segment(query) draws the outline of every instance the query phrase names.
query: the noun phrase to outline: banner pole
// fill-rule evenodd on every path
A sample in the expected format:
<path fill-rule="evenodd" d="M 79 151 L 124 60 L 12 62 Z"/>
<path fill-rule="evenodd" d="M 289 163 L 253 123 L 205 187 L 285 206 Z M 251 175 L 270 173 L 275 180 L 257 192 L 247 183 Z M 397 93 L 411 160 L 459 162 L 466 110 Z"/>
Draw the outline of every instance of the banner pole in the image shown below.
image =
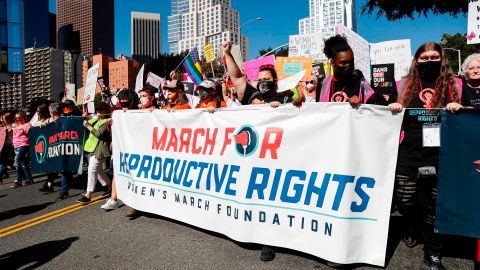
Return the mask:
<path fill-rule="evenodd" d="M 213 65 L 213 61 L 211 62 L 210 62 L 213 75 L 214 79 L 215 78 L 215 74 Z"/>

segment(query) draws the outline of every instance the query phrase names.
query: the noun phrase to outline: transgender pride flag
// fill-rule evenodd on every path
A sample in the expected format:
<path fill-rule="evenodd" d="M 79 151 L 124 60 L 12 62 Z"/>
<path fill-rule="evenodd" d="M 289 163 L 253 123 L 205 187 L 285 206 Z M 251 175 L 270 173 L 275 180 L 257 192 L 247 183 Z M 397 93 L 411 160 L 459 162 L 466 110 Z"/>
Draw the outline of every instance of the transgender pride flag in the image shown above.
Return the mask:
<path fill-rule="evenodd" d="M 195 85 L 199 85 L 203 80 L 199 58 L 198 51 L 196 47 L 190 51 L 190 52 L 183 63 L 183 66 L 192 80 Z"/>

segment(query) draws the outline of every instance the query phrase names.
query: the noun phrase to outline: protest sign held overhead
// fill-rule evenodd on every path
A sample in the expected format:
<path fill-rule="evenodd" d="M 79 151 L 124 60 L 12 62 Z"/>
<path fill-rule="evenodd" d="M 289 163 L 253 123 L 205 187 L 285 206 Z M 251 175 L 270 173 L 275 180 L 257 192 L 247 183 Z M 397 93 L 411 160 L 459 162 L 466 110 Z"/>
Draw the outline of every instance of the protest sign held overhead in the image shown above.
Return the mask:
<path fill-rule="evenodd" d="M 409 39 L 403 40 L 396 40 L 388 41 L 377 43 L 370 43 L 370 57 L 372 65 L 393 63 L 395 66 L 395 80 L 400 80 L 402 76 L 406 76 L 408 74 L 411 63 L 411 44 Z"/>
<path fill-rule="evenodd" d="M 243 71 L 246 73 L 248 80 L 252 81 L 257 79 L 258 78 L 259 68 L 260 67 L 264 65 L 271 65 L 275 66 L 275 56 L 273 55 L 270 55 L 262 57 L 243 63 Z"/>
<path fill-rule="evenodd" d="M 150 84 L 152 86 L 158 89 L 162 89 L 163 83 L 164 83 L 164 79 L 157 75 L 151 72 L 150 71 L 147 75 L 147 78 L 146 83 Z"/>
<path fill-rule="evenodd" d="M 206 44 L 203 49 L 204 49 L 205 57 L 207 63 L 211 62 L 215 60 L 215 55 L 214 50 L 211 44 Z"/>
<path fill-rule="evenodd" d="M 301 81 L 306 81 L 311 80 L 312 68 L 312 58 L 288 57 L 276 57 L 276 70 L 278 75 L 278 79 L 280 80 L 299 73 L 304 70 L 306 71 Z"/>
<path fill-rule="evenodd" d="M 90 102 L 93 102 L 95 94 L 97 83 L 97 79 L 99 71 L 99 63 L 98 63 L 94 65 L 89 69 L 88 68 L 86 83 L 84 88 L 83 103 L 86 104 Z"/>
<path fill-rule="evenodd" d="M 323 62 L 328 60 L 328 59 L 323 52 L 324 44 L 324 40 L 332 35 L 324 35 L 321 33 L 312 33 L 314 34 L 293 35 L 289 36 L 288 57 L 305 57 L 312 58 L 315 63 Z"/>
<path fill-rule="evenodd" d="M 136 92 L 138 93 L 143 87 L 144 73 L 144 69 L 145 65 L 142 65 L 142 67 L 138 73 L 136 78 L 135 91 Z"/>
<path fill-rule="evenodd" d="M 467 37 L 466 35 L 467 40 L 467 44 L 476 44 L 480 43 L 480 1 L 470 0 L 469 1 L 468 12 L 468 16 Z"/>

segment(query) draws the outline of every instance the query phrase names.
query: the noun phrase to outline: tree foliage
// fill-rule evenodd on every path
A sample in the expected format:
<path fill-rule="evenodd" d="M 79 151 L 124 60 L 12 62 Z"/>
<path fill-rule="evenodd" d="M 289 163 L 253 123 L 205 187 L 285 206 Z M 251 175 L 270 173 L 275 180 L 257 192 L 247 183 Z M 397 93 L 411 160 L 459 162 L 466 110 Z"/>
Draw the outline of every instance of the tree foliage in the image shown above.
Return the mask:
<path fill-rule="evenodd" d="M 467 44 L 466 37 L 465 39 L 466 34 L 457 33 L 453 35 L 445 33 L 442 38 L 441 45 L 444 48 L 450 48 L 462 51 L 461 52 L 461 57 L 462 63 L 465 58 L 474 53 L 480 52 L 480 44 L 470 45 Z M 452 67 L 453 72 L 456 73 L 458 72 L 458 52 L 453 50 L 445 49 L 445 54 L 449 61 Z"/>
<path fill-rule="evenodd" d="M 275 51 L 268 54 L 268 55 L 273 54 L 277 57 L 282 56 L 287 57 L 288 55 L 288 46 L 275 50 Z M 270 46 L 266 49 L 263 49 L 259 50 L 259 55 L 261 56 L 273 50 L 272 49 Z"/>
<path fill-rule="evenodd" d="M 402 0 L 367 0 L 366 4 L 362 8 L 362 14 L 366 12 L 370 14 L 377 12 L 377 17 L 385 16 L 389 20 L 397 20 L 405 18 L 413 19 L 416 15 L 420 16 L 422 15 L 426 17 L 430 12 L 436 15 L 448 14 L 454 16 L 465 14 L 468 8 L 468 0 L 409 0 L 408 1 Z"/>
<path fill-rule="evenodd" d="M 168 78 L 170 72 L 178 66 L 188 53 L 188 50 L 176 55 L 172 54 L 166 54 L 168 53 L 161 54 L 149 64 L 145 68 L 145 74 L 148 74 L 149 71 L 163 78 Z"/>

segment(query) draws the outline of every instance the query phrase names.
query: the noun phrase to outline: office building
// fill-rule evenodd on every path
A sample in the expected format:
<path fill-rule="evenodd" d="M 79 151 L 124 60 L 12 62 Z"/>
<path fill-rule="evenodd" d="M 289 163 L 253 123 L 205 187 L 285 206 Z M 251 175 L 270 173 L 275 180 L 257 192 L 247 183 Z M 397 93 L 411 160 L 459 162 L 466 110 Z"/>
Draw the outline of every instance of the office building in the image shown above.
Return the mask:
<path fill-rule="evenodd" d="M 335 33 L 335 26 L 344 26 L 356 32 L 355 0 L 309 0 L 309 17 L 299 20 L 299 34 L 305 34 L 322 32 L 323 33 Z"/>
<path fill-rule="evenodd" d="M 156 13 L 132 12 L 131 15 L 131 42 L 132 58 L 143 63 L 150 63 L 152 60 L 157 58 L 161 53 L 161 18 L 160 14 Z"/>
<path fill-rule="evenodd" d="M 123 58 L 109 63 L 109 88 L 112 90 L 127 89 L 125 88 L 131 89 L 135 89 L 137 75 L 143 64 L 134 60 Z"/>

